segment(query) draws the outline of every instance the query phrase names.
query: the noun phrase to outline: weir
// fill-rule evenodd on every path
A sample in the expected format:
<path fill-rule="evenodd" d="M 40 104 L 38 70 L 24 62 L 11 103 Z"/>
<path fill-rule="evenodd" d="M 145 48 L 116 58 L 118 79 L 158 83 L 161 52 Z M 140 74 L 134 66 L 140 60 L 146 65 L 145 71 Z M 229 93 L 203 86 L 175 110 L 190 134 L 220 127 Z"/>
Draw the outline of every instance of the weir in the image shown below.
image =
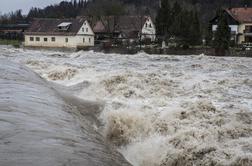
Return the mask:
<path fill-rule="evenodd" d="M 66 90 L 60 91 L 60 85 L 56 91 L 54 86 L 41 78 L 29 69 L 21 65 L 16 64 L 6 60 L 0 60 L 0 166 L 12 166 L 16 165 L 21 166 L 45 166 L 72 165 L 76 166 L 80 165 L 95 166 L 130 165 L 121 154 L 116 151 L 114 147 L 108 144 L 99 133 L 94 130 L 90 123 L 95 120 L 95 114 L 99 113 L 99 109 L 102 109 L 102 104 L 91 102 L 83 101 L 69 95 Z"/>

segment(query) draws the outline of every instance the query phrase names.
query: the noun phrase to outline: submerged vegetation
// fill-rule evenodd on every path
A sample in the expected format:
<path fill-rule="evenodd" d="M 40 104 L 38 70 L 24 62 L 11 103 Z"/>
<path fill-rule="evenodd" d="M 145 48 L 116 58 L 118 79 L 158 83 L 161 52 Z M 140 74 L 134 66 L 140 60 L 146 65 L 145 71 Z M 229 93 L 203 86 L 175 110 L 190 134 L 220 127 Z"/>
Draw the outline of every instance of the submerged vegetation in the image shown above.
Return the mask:
<path fill-rule="evenodd" d="M 12 40 L 4 39 L 0 39 L 0 45 L 11 45 L 15 47 L 19 47 L 21 45 L 22 41 L 18 40 Z"/>

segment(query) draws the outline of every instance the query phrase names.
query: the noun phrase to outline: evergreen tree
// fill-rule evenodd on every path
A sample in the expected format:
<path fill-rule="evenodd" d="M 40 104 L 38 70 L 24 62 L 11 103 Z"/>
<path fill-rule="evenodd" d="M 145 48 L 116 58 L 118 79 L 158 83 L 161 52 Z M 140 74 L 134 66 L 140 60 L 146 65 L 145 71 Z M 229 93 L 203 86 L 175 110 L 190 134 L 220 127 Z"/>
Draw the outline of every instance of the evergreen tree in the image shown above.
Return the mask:
<path fill-rule="evenodd" d="M 217 29 L 214 35 L 214 44 L 215 52 L 217 56 L 224 56 L 227 49 L 228 51 L 230 44 L 231 31 L 229 26 L 228 23 L 226 16 L 225 17 L 224 12 L 221 12 L 219 15 L 218 23 L 217 25 Z"/>
<path fill-rule="evenodd" d="M 181 10 L 176 16 L 175 14 L 173 20 L 174 20 L 172 25 L 170 29 L 171 35 L 177 39 L 178 44 L 183 44 L 188 43 L 189 36 L 190 30 L 190 25 L 191 17 L 190 12 Z"/>
<path fill-rule="evenodd" d="M 190 32 L 189 35 L 190 33 L 189 37 L 190 43 L 192 45 L 197 45 L 201 44 L 201 35 L 200 24 L 197 11 L 193 12 L 191 12 L 191 19 L 189 20 L 191 24 L 190 27 Z"/>
<path fill-rule="evenodd" d="M 175 37 L 175 42 L 180 45 L 184 45 L 184 44 L 188 43 L 188 38 L 187 38 L 189 31 L 189 26 L 190 16 L 188 12 L 182 9 L 182 7 L 178 4 L 180 3 L 175 2 L 173 6 L 171 11 L 172 17 L 172 24 L 170 28 L 171 36 L 174 37 Z"/>
<path fill-rule="evenodd" d="M 170 5 L 168 0 L 162 0 L 161 3 L 161 7 L 158 11 L 158 13 L 156 19 L 157 34 L 160 35 L 166 36 L 164 37 L 166 38 L 169 34 L 169 29 L 171 25 L 172 22 L 171 17 L 171 10 Z"/>
<path fill-rule="evenodd" d="M 205 35 L 206 45 L 211 46 L 212 45 L 213 33 L 212 28 L 212 24 L 209 23 L 207 28 L 205 28 L 206 30 L 205 31 Z"/>
<path fill-rule="evenodd" d="M 174 18 L 182 12 L 182 8 L 178 2 L 176 1 L 173 6 L 172 11 L 171 9 L 172 18 Z M 174 21 L 173 19 L 172 21 Z"/>

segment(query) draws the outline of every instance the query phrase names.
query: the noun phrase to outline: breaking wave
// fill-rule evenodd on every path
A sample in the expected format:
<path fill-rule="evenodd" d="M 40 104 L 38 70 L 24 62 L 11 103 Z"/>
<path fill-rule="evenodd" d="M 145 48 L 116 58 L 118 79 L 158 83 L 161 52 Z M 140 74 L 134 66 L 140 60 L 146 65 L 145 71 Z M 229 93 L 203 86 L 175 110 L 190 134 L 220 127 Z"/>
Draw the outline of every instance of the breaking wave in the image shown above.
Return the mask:
<path fill-rule="evenodd" d="M 78 71 L 75 69 L 66 69 L 63 71 L 53 71 L 48 74 L 48 77 L 49 79 L 54 81 L 59 80 L 63 80 L 67 79 L 69 80 L 73 78 L 77 73 Z"/>
<path fill-rule="evenodd" d="M 105 132 L 108 139 L 112 142 L 121 147 L 121 151 L 128 160 L 135 165 L 145 165 L 149 166 L 158 165 L 166 166 L 175 165 L 236 165 L 234 164 L 251 166 L 252 150 L 252 112 L 241 110 L 232 113 L 216 109 L 210 101 L 200 101 L 193 103 L 186 103 L 189 105 L 180 110 L 170 111 L 159 116 L 151 115 L 147 117 L 134 111 L 130 113 L 126 112 L 116 112 L 112 111 L 108 115 Z"/>

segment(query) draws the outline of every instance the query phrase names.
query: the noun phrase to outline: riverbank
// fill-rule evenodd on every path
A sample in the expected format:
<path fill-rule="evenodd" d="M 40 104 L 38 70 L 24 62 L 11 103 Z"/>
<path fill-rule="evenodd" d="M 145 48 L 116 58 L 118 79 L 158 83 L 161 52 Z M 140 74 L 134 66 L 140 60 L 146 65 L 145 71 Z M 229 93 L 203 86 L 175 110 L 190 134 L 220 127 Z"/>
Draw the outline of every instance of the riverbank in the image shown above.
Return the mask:
<path fill-rule="evenodd" d="M 18 40 L 14 40 L 0 39 L 0 45 L 11 45 L 17 48 L 19 48 L 21 46 L 22 42 L 23 41 Z"/>

